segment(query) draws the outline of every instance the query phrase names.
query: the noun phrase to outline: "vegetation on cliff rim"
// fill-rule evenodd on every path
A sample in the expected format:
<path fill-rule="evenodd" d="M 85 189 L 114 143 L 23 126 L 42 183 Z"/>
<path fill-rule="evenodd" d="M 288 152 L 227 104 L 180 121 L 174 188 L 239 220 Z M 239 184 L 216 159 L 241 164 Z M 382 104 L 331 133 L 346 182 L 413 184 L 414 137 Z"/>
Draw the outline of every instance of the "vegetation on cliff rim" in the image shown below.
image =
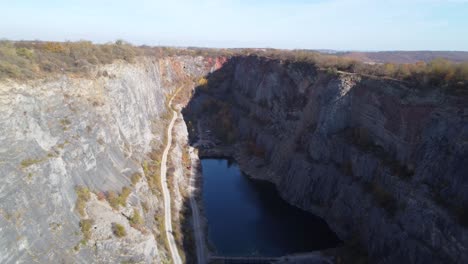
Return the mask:
<path fill-rule="evenodd" d="M 14 41 L 2 40 L 0 43 L 0 79 L 10 78 L 15 79 L 29 79 L 46 77 L 54 73 L 66 73 L 78 76 L 83 76 L 90 72 L 93 66 L 100 65 L 109 64 L 117 60 L 123 60 L 129 62 L 133 62 L 136 57 L 144 55 L 155 57 L 183 55 L 199 56 L 197 55 L 209 56 L 227 54 L 227 52 L 220 50 L 190 49 L 184 49 L 165 47 L 134 46 L 122 40 L 118 40 L 113 43 L 99 44 L 95 44 L 89 41 L 65 42 L 21 41 Z"/>
<path fill-rule="evenodd" d="M 81 74 L 86 73 L 92 65 L 105 64 L 112 63 L 115 59 L 120 59 L 131 62 L 135 57 L 140 54 L 139 50 L 124 42 L 119 42 L 108 44 L 97 45 L 88 41 L 68 42 L 41 42 L 37 41 L 31 42 L 24 42 L 0 41 L 0 78 L 9 78 L 22 79 L 43 77 L 51 73 L 65 73 Z"/>
<path fill-rule="evenodd" d="M 401 64 L 389 63 L 378 63 L 374 64 L 366 63 L 354 59 L 332 55 L 327 55 L 314 52 L 297 50 L 293 51 L 273 50 L 269 50 L 264 53 L 259 53 L 258 55 L 274 59 L 277 59 L 293 63 L 309 63 L 327 71 L 330 74 L 335 74 L 339 71 L 354 73 L 371 76 L 389 78 L 399 80 L 406 81 L 414 85 L 447 88 L 459 91 L 468 88 L 468 62 L 456 63 L 440 58 L 430 61 L 429 63 L 423 62 Z"/>
<path fill-rule="evenodd" d="M 440 87 L 458 91 L 465 91 L 468 86 L 468 62 L 454 63 L 444 59 L 436 59 L 428 63 L 422 62 L 402 64 L 387 63 L 383 64 L 371 64 L 361 62 L 355 59 L 303 50 L 247 49 L 219 49 L 197 48 L 176 48 L 164 47 L 134 46 L 124 41 L 119 40 L 113 43 L 101 44 L 94 44 L 89 41 L 65 42 L 19 41 L 0 41 L 0 78 L 27 79 L 45 77 L 52 73 L 66 73 L 79 76 L 89 73 L 93 66 L 111 63 L 116 60 L 123 60 L 132 63 L 137 56 L 148 56 L 157 57 L 182 55 L 211 57 L 256 56 L 288 62 L 312 64 L 331 73 L 342 71 L 374 76 L 385 77 L 411 82 L 419 85 Z M 207 86 L 202 78 L 200 86 Z"/>

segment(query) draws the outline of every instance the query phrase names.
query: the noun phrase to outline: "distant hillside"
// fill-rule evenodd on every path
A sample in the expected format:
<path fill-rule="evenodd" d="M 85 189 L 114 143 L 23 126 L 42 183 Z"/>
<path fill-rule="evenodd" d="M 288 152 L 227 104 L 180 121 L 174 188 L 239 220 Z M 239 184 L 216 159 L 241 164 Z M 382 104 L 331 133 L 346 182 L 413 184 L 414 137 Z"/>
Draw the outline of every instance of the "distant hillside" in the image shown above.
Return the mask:
<path fill-rule="evenodd" d="M 453 62 L 464 62 L 468 61 L 468 52 L 462 51 L 383 51 L 381 52 L 349 52 L 338 54 L 337 55 L 350 58 L 356 59 L 360 61 L 368 62 L 383 63 L 414 63 L 420 61 L 429 62 L 437 58 L 443 58 Z"/>

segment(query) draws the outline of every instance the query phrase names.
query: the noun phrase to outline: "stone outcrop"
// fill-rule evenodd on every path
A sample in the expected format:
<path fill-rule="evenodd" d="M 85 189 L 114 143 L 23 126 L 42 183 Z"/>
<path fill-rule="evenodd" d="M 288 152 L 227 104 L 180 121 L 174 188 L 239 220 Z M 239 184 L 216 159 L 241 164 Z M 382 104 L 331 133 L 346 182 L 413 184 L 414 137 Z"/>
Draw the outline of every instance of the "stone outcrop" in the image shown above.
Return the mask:
<path fill-rule="evenodd" d="M 159 262 L 167 257 L 162 250 L 161 241 L 155 241 L 153 234 L 160 232 L 154 221 L 154 214 L 160 214 L 162 204 L 151 191 L 146 180 L 142 166 L 147 153 L 163 145 L 166 109 L 166 98 L 178 88 L 190 89 L 194 81 L 216 68 L 220 60 L 185 56 L 187 57 L 140 58 L 134 63 L 117 62 L 94 69 L 89 77 L 58 76 L 45 80 L 36 80 L 25 82 L 3 81 L 0 85 L 0 263 L 58 262 L 75 263 L 136 261 Z M 120 192 L 125 186 L 130 188 L 132 179 L 135 174 L 143 175 L 134 185 L 125 205 L 113 210 L 105 200 L 99 200 L 98 196 L 109 191 Z M 81 217 L 76 210 L 77 195 L 75 190 L 76 186 L 85 186 L 92 192 Z M 90 237 L 85 241 L 79 223 L 81 219 L 94 219 Z M 129 221 L 135 209 L 144 219 L 144 224 L 138 228 L 130 226 Z M 112 227 L 116 222 L 125 228 L 127 235 L 120 239 L 113 234 Z"/>
<path fill-rule="evenodd" d="M 234 58 L 208 77 L 208 85 L 200 87 L 184 112 L 188 119 L 201 124 L 198 134 L 211 129 L 217 138 L 234 150 L 234 155 L 243 170 L 255 178 L 273 182 L 284 199 L 301 208 L 322 216 L 346 243 L 359 243 L 371 262 L 386 263 L 465 263 L 468 259 L 468 235 L 466 214 L 468 198 L 468 96 L 452 96 L 439 89 L 420 89 L 399 81 L 320 70 L 309 64 L 284 62 L 251 56 Z M 191 136 L 194 143 L 197 136 L 196 130 Z M 211 154 L 217 151 L 204 151 Z"/>

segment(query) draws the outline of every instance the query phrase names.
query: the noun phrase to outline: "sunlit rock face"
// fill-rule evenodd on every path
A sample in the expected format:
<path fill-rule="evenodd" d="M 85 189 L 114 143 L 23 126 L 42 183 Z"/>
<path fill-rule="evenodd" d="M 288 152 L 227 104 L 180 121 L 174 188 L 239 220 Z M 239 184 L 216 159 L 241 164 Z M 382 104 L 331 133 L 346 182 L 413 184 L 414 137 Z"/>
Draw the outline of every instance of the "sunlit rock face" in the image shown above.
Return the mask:
<path fill-rule="evenodd" d="M 109 191 L 120 192 L 123 187 L 131 185 L 131 176 L 136 173 L 145 174 L 142 166 L 145 155 L 151 150 L 160 148 L 166 124 L 164 118 L 167 113 L 167 97 L 183 85 L 185 90 L 193 87 L 194 80 L 220 67 L 222 60 L 197 57 L 168 57 L 159 59 L 141 58 L 132 64 L 118 62 L 95 69 L 88 77 L 56 76 L 46 80 L 36 80 L 25 82 L 3 81 L 0 85 L 0 263 L 33 262 L 50 263 L 54 262 L 81 263 L 99 262 L 118 263 L 125 261 L 159 262 L 167 258 L 167 252 L 162 252 L 160 241 L 156 241 L 154 234 L 160 232 L 154 222 L 154 215 L 160 212 L 162 204 L 151 192 L 144 176 L 132 189 L 126 205 L 117 210 L 111 208 L 106 201 L 99 200 L 96 194 Z M 75 190 L 76 186 L 85 186 L 92 192 L 85 208 L 85 215 L 81 216 L 76 209 L 77 195 Z M 91 234 L 86 246 L 81 243 L 84 235 L 79 224 L 80 218 L 93 219 Z M 138 210 L 144 219 L 145 225 L 138 229 L 131 227 L 128 219 L 134 210 Z M 118 238 L 113 234 L 112 227 L 116 222 L 124 225 L 127 235 L 123 238 Z"/>
<path fill-rule="evenodd" d="M 207 78 L 208 84 L 199 88 L 184 112 L 187 120 L 199 123 L 200 131 L 210 130 L 229 147 L 224 149 L 225 153 L 235 157 L 243 170 L 253 177 L 273 182 L 284 199 L 295 205 L 324 217 L 344 241 L 357 241 L 367 253 L 372 262 L 387 263 L 464 263 L 468 260 L 467 202 L 468 198 L 468 99 L 466 95 L 453 96 L 438 89 L 420 89 L 403 82 L 320 70 L 309 64 L 284 62 L 256 57 L 239 57 L 231 60 Z M 192 132 L 192 142 L 197 140 L 196 131 Z M 217 151 L 205 150 L 209 155 Z"/>

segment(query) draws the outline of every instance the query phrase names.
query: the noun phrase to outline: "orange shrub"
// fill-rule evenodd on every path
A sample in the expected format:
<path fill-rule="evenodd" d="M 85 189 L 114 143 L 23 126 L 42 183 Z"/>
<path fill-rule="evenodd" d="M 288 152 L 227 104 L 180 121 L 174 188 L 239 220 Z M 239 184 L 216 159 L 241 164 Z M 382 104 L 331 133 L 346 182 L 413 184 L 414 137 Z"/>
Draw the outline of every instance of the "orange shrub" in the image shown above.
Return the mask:
<path fill-rule="evenodd" d="M 57 53 L 61 53 L 65 51 L 65 47 L 60 43 L 56 42 L 47 42 L 43 45 L 43 49 L 50 52 Z"/>

